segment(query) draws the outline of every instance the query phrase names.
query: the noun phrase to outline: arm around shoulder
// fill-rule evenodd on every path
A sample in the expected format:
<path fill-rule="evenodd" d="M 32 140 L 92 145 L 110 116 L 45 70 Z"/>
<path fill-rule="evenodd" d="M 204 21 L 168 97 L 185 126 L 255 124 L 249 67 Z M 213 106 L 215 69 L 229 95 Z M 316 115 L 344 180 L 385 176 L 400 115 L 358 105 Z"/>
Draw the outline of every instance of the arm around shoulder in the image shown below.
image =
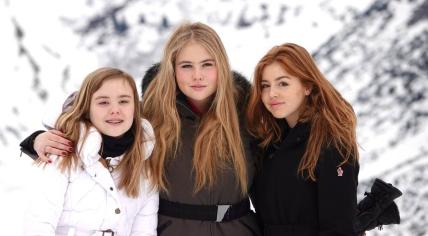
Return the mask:
<path fill-rule="evenodd" d="M 20 151 L 24 153 L 30 157 L 34 160 L 36 160 L 38 157 L 37 153 L 34 148 L 34 141 L 36 137 L 40 134 L 46 132 L 42 130 L 37 130 L 39 131 L 36 131 L 26 138 L 20 143 Z"/>

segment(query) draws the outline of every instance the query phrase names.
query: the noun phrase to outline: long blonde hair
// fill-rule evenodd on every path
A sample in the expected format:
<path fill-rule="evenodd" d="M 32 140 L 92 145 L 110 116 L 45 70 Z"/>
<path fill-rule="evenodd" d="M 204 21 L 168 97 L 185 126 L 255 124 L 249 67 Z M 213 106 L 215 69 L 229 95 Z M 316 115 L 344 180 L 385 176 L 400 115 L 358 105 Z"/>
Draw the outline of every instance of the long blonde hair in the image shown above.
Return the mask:
<path fill-rule="evenodd" d="M 143 97 L 143 113 L 153 125 L 157 141 L 150 162 L 154 171 L 155 181 L 161 189 L 167 192 L 167 183 L 164 172 L 165 164 L 168 158 L 174 158 L 179 148 L 181 124 L 176 105 L 177 88 L 175 78 L 175 60 L 182 49 L 191 41 L 198 43 L 204 47 L 214 58 L 218 73 L 218 87 L 208 112 L 203 116 L 194 145 L 193 169 L 195 173 L 195 180 L 194 193 L 198 192 L 205 186 L 212 187 L 216 180 L 219 171 L 232 165 L 239 185 L 243 194 L 247 193 L 247 180 L 246 165 L 241 137 L 235 100 L 236 96 L 232 74 L 224 47 L 217 33 L 207 25 L 200 23 L 186 23 L 178 27 L 169 39 L 165 47 L 159 70 L 155 78 L 148 87 Z"/>
<path fill-rule="evenodd" d="M 84 123 L 86 128 L 82 136 L 86 140 L 88 130 L 91 125 L 89 118 L 91 99 L 93 95 L 102 85 L 107 80 L 119 79 L 127 82 L 132 89 L 134 106 L 133 125 L 134 142 L 128 151 L 124 155 L 117 168 L 121 175 L 119 185 L 119 189 L 125 188 L 127 195 L 131 197 L 137 197 L 139 194 L 140 178 L 143 173 L 148 178 L 149 169 L 149 165 L 145 165 L 143 155 L 144 157 L 143 137 L 144 137 L 141 120 L 141 106 L 134 79 L 128 74 L 120 70 L 113 68 L 101 68 L 92 72 L 85 78 L 73 103 L 68 109 L 61 114 L 56 123 L 55 128 L 63 132 L 66 138 L 75 144 L 74 150 L 77 150 L 77 145 L 80 135 L 80 123 Z M 74 152 L 61 160 L 59 167 L 62 171 L 69 171 L 73 168 L 77 168 L 79 161 L 79 153 Z"/>
<path fill-rule="evenodd" d="M 324 76 L 319 70 L 310 54 L 302 47 L 295 44 L 288 43 L 282 45 L 273 47 L 257 64 L 254 75 L 254 81 L 249 103 L 247 109 L 247 120 L 250 133 L 263 141 L 259 144 L 262 148 L 266 148 L 269 144 L 280 141 L 282 133 L 278 122 L 264 106 L 261 99 L 261 84 L 263 71 L 265 67 L 275 62 L 279 63 L 289 74 L 300 79 L 303 84 L 306 88 L 311 88 L 311 93 L 306 99 L 299 121 L 304 122 L 308 121 L 311 125 L 310 137 L 308 141 L 306 150 L 300 163 L 298 170 L 302 175 L 306 171 L 309 178 L 315 181 L 315 169 L 322 148 L 332 146 L 338 150 L 343 159 L 342 164 L 348 162 L 352 163 L 358 160 L 358 149 L 356 139 L 356 116 L 351 106 Z"/>

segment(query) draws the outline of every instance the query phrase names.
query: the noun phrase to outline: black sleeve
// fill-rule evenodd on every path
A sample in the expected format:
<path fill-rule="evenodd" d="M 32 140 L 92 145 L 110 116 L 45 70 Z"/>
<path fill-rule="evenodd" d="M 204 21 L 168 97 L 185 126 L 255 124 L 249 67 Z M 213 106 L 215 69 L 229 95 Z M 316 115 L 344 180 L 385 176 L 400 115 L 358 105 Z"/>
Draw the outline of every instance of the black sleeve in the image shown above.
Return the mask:
<path fill-rule="evenodd" d="M 343 159 L 339 155 L 338 151 L 333 149 L 334 150 L 325 150 L 320 157 L 317 167 L 317 180 L 318 202 L 319 211 L 318 214 L 320 230 L 319 236 L 336 235 L 356 235 L 354 231 L 354 225 L 356 214 L 357 201 L 356 194 L 357 196 L 358 175 L 359 167 L 358 163 L 346 163 L 339 166 Z"/>
<path fill-rule="evenodd" d="M 46 131 L 40 130 L 38 130 L 25 139 L 20 143 L 21 151 L 30 157 L 35 160 L 38 158 L 37 153 L 34 149 L 34 141 L 37 136 Z"/>

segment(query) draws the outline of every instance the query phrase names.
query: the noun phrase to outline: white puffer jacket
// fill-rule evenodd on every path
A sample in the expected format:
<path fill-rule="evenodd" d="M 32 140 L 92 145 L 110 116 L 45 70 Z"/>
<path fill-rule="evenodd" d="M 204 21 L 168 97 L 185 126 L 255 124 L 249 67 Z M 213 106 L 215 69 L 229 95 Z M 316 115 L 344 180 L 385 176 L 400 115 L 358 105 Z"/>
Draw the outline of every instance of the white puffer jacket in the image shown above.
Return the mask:
<path fill-rule="evenodd" d="M 84 144 L 79 143 L 77 147 L 81 149 L 81 163 L 75 171 L 62 173 L 57 167 L 60 158 L 54 158 L 53 164 L 47 164 L 43 172 L 43 181 L 40 185 L 40 192 L 35 193 L 34 202 L 28 212 L 25 224 L 25 235 L 47 235 L 82 236 L 103 235 L 101 231 L 112 230 L 115 236 L 140 235 L 156 235 L 158 203 L 159 199 L 157 190 L 150 190 L 149 181 L 142 177 L 139 197 L 135 198 L 128 197 L 124 191 L 117 189 L 120 175 L 116 170 L 111 173 L 98 161 L 100 157 L 98 153 L 101 145 L 102 137 L 95 128 L 90 128 L 88 136 Z M 155 144 L 153 129 L 149 122 L 143 119 L 143 127 L 146 134 L 144 146 L 145 150 L 145 158 L 149 157 Z M 111 158 L 110 165 L 116 167 L 124 155 Z M 111 235 L 106 232 L 104 235 Z"/>

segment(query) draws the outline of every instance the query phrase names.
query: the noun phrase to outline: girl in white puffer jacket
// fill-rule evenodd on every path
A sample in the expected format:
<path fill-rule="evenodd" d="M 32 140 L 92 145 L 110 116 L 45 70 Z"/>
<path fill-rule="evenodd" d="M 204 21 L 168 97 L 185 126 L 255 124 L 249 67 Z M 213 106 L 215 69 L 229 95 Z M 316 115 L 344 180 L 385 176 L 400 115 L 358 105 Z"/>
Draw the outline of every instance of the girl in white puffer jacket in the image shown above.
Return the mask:
<path fill-rule="evenodd" d="M 75 151 L 66 157 L 51 156 L 51 162 L 45 165 L 43 172 L 43 180 L 31 206 L 26 219 L 25 235 L 80 235 L 84 236 L 105 235 L 156 235 L 158 200 L 158 192 L 151 182 L 150 167 L 145 160 L 150 156 L 155 142 L 152 127 L 148 121 L 141 118 L 139 101 L 135 83 L 132 77 L 122 71 L 111 68 L 101 68 L 89 74 L 83 83 L 71 106 L 61 114 L 55 124 L 55 128 L 62 131 L 68 139 L 76 143 Z"/>

